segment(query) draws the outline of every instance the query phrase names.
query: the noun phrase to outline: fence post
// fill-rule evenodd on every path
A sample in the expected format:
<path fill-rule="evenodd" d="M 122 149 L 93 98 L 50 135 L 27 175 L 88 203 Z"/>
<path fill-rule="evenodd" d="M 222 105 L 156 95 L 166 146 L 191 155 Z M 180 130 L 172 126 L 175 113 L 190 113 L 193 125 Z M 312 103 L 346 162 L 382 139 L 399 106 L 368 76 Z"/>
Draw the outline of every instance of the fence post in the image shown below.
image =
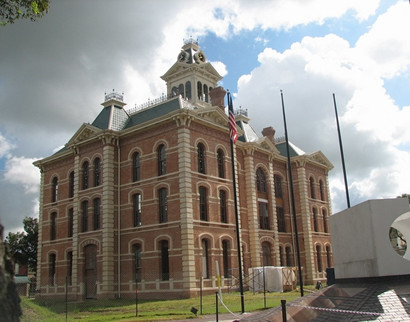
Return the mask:
<path fill-rule="evenodd" d="M 203 314 L 202 309 L 202 282 L 203 284 L 202 275 L 200 278 L 200 312 L 201 316 Z"/>
<path fill-rule="evenodd" d="M 66 276 L 66 285 L 65 300 L 65 304 L 66 318 L 66 322 L 68 319 L 68 276 Z"/>
<path fill-rule="evenodd" d="M 215 295 L 216 297 L 215 296 L 216 303 L 215 301 L 216 309 L 216 322 L 220 321 L 219 320 L 218 315 L 218 293 L 217 291 Z"/>
<path fill-rule="evenodd" d="M 136 311 L 136 315 L 134 316 L 138 317 L 138 283 L 136 282 L 135 297 Z"/>
<path fill-rule="evenodd" d="M 265 275 L 265 266 L 263 266 L 263 282 L 264 298 L 264 307 L 266 310 L 266 290 Z"/>
<path fill-rule="evenodd" d="M 286 300 L 281 300 L 282 312 L 282 321 L 285 322 L 287 321 L 286 304 Z"/>

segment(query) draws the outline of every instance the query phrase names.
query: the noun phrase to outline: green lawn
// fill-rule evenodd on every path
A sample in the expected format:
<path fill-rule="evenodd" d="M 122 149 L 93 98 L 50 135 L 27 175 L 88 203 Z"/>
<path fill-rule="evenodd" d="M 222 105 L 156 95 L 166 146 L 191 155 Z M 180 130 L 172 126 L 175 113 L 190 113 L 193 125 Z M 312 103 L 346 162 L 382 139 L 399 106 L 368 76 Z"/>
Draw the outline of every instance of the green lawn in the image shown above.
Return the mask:
<path fill-rule="evenodd" d="M 21 306 L 23 313 L 20 321 L 63 321 L 67 320 L 104 321 L 144 321 L 175 320 L 195 318 L 194 314 L 190 312 L 192 307 L 197 308 L 200 316 L 200 298 L 183 299 L 175 300 L 162 300 L 158 301 L 150 300 L 140 300 L 138 304 L 138 317 L 136 317 L 136 305 L 135 300 L 89 300 L 82 302 L 68 303 L 66 311 L 66 302 L 57 302 L 46 305 L 41 305 L 37 300 L 30 298 L 22 298 Z M 244 292 L 245 312 L 251 312 L 265 309 L 265 301 L 263 293 L 258 293 Z M 280 305 L 281 298 L 287 301 L 292 301 L 300 296 L 299 291 L 281 293 L 266 293 L 266 308 L 272 308 Z M 241 305 L 240 294 L 236 292 L 234 293 L 223 293 L 223 303 L 233 312 L 241 312 Z M 215 314 L 216 295 L 208 295 L 202 297 L 202 315 Z M 227 311 L 219 301 L 219 313 L 227 313 Z M 313 286 L 308 288 L 314 290 Z"/>

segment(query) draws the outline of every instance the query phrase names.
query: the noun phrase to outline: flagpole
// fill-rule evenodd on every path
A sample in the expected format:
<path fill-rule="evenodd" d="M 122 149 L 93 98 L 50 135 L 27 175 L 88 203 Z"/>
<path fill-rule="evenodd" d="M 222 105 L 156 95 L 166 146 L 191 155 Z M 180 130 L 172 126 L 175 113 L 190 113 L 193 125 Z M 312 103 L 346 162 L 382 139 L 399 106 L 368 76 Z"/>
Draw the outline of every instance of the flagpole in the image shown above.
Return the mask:
<path fill-rule="evenodd" d="M 242 273 L 242 267 L 241 244 L 240 235 L 239 218 L 237 197 L 236 180 L 235 162 L 234 155 L 234 142 L 237 138 L 236 128 L 234 129 L 235 133 L 233 136 L 232 133 L 233 127 L 236 127 L 236 123 L 234 122 L 233 107 L 232 98 L 229 90 L 227 94 L 229 114 L 230 138 L 231 158 L 232 166 L 233 186 L 234 198 L 235 216 L 236 230 L 237 248 L 237 252 L 239 272 L 239 283 L 241 302 L 241 314 L 245 313 L 244 298 L 243 284 Z"/>
<path fill-rule="evenodd" d="M 303 284 L 303 280 L 301 267 L 300 250 L 298 235 L 296 211 L 294 192 L 292 174 L 290 155 L 289 147 L 289 143 L 287 129 L 286 118 L 284 104 L 283 93 L 281 89 L 280 91 L 281 95 L 282 109 L 284 125 L 286 143 L 287 157 L 288 171 L 290 184 L 291 200 L 293 217 L 295 234 L 298 265 L 300 288 L 300 293 L 302 298 L 304 295 Z"/>
<path fill-rule="evenodd" d="M 348 187 L 346 171 L 344 157 L 342 142 L 340 129 L 338 115 L 336 103 L 335 95 L 333 92 L 333 97 L 335 113 L 337 126 L 338 135 L 339 141 L 339 145 L 341 157 L 343 171 L 345 188 L 347 204 L 348 208 L 350 208 L 350 200 Z"/>

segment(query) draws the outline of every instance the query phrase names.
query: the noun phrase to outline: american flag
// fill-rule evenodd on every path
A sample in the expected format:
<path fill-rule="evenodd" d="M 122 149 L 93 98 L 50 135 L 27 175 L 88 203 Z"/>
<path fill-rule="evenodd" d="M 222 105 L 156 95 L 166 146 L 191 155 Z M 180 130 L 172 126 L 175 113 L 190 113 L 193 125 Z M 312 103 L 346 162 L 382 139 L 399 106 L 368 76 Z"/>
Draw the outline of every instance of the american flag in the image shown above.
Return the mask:
<path fill-rule="evenodd" d="M 235 117 L 233 111 L 233 107 L 231 94 L 228 92 L 227 98 L 228 98 L 229 119 L 230 120 L 228 120 L 230 132 L 230 137 L 234 144 L 235 144 L 238 138 L 238 133 L 236 127 L 236 122 Z"/>

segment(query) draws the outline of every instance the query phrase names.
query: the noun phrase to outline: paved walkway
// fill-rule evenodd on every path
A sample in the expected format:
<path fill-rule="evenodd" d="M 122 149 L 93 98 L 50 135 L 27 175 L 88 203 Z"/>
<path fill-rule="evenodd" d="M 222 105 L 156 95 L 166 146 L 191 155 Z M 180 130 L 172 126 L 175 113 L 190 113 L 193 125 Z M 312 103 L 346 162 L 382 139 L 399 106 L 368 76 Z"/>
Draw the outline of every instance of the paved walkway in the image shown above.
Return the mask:
<path fill-rule="evenodd" d="M 287 303 L 286 307 L 287 311 L 287 321 L 313 321 L 317 322 L 348 321 L 410 321 L 410 281 L 406 279 L 388 282 L 344 284 L 333 285 L 327 288 L 291 302 Z M 251 316 L 242 318 L 240 321 L 282 321 L 282 310 L 280 306 L 276 308 L 256 313 Z"/>
<path fill-rule="evenodd" d="M 396 279 L 389 281 L 367 283 L 362 283 L 336 284 L 293 301 L 286 304 L 287 320 L 289 322 L 302 322 L 311 321 L 315 322 L 370 321 L 410 321 L 410 277 L 404 277 L 401 279 Z M 272 321 L 283 322 L 281 306 L 275 308 L 249 313 L 243 315 L 221 314 L 217 317 L 219 322 L 246 321 Z M 182 320 L 188 322 L 205 322 L 216 321 L 216 315 L 208 315 L 204 316 L 199 316 L 195 319 Z"/>

